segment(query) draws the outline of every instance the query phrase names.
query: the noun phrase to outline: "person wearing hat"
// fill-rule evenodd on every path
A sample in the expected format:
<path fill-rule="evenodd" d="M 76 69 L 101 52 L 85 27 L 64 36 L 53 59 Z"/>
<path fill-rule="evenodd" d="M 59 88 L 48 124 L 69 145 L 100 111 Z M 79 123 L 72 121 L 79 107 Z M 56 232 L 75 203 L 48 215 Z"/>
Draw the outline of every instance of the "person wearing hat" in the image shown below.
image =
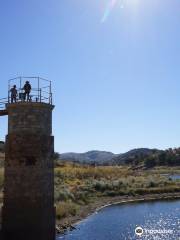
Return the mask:
<path fill-rule="evenodd" d="M 14 102 L 16 103 L 17 99 L 17 92 L 16 85 L 14 85 L 13 88 L 10 89 L 11 95 L 11 103 L 15 103 Z"/>
<path fill-rule="evenodd" d="M 29 97 L 31 90 L 31 85 L 28 80 L 27 82 L 26 80 L 25 86 L 24 84 L 23 90 L 25 91 L 24 93 L 24 97 L 25 101 L 27 96 L 27 101 L 29 101 Z"/>

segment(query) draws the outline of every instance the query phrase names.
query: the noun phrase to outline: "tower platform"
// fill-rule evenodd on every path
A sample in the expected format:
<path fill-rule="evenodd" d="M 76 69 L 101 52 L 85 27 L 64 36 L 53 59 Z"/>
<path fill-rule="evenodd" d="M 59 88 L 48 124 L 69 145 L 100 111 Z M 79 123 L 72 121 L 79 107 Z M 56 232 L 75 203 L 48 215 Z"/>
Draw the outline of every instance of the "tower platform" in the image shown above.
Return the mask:
<path fill-rule="evenodd" d="M 18 77 L 16 78 L 10 79 L 8 82 L 8 92 L 6 97 L 0 99 L 0 116 L 4 116 L 8 114 L 6 107 L 7 104 L 12 103 L 17 104 L 15 103 L 23 102 L 27 102 L 46 103 L 52 105 L 52 96 L 51 81 L 48 80 L 43 78 L 37 77 Z M 27 95 L 25 84 L 26 86 L 26 82 L 30 84 L 30 90 L 28 94 Z M 15 97 L 12 97 L 12 90 L 15 85 L 15 93 L 16 91 Z"/>

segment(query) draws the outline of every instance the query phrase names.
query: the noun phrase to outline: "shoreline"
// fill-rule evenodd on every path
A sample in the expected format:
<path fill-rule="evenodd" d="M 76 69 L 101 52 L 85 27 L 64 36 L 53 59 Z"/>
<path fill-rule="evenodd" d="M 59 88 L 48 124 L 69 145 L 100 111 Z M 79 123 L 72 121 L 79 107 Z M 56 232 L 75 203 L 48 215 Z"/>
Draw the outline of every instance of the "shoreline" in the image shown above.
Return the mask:
<path fill-rule="evenodd" d="M 85 206 L 82 206 L 79 213 L 75 216 L 73 216 L 67 217 L 61 220 L 57 220 L 56 225 L 56 230 L 58 235 L 61 235 L 70 230 L 70 231 L 76 229 L 76 226 L 90 216 L 100 211 L 105 208 L 113 205 L 124 204 L 130 204 L 143 202 L 163 200 L 176 200 L 180 199 L 180 192 L 176 192 L 174 193 L 170 193 L 152 194 L 148 194 L 141 196 L 142 195 L 134 196 L 127 196 L 105 197 L 101 197 L 95 201 Z"/>

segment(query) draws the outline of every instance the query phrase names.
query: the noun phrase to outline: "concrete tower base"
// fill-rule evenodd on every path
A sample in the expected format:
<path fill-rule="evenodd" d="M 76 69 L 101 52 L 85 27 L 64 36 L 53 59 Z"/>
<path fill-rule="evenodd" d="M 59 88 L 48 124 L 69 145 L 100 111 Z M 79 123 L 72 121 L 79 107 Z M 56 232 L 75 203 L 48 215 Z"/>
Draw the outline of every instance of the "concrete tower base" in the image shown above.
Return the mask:
<path fill-rule="evenodd" d="M 52 131 L 52 114 L 53 106 L 49 104 L 40 103 L 20 102 L 22 103 L 8 104 L 7 107 L 9 119 L 8 120 L 8 134 L 6 140 L 5 176 L 4 193 L 4 202 L 2 212 L 2 230 L 4 239 L 27 240 L 55 240 L 55 220 L 54 197 L 54 168 L 52 159 L 52 155 L 54 150 L 54 139 L 51 135 Z"/>

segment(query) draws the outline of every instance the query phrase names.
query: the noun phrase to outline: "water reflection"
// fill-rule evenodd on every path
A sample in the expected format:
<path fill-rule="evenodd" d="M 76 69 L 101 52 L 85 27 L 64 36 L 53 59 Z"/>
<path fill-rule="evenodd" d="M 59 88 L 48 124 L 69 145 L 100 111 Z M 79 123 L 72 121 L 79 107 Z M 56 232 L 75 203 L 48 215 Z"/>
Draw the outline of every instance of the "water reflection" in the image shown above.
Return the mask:
<path fill-rule="evenodd" d="M 57 239 L 60 240 L 134 240 L 138 239 L 145 240 L 176 240 L 180 238 L 180 201 L 157 201 L 153 202 L 139 203 L 119 205 L 110 206 L 91 216 L 77 226 L 77 229 L 71 232 L 67 232 L 66 236 L 58 236 Z M 143 229 L 144 233 L 139 238 L 135 233 L 135 229 L 139 226 Z"/>

